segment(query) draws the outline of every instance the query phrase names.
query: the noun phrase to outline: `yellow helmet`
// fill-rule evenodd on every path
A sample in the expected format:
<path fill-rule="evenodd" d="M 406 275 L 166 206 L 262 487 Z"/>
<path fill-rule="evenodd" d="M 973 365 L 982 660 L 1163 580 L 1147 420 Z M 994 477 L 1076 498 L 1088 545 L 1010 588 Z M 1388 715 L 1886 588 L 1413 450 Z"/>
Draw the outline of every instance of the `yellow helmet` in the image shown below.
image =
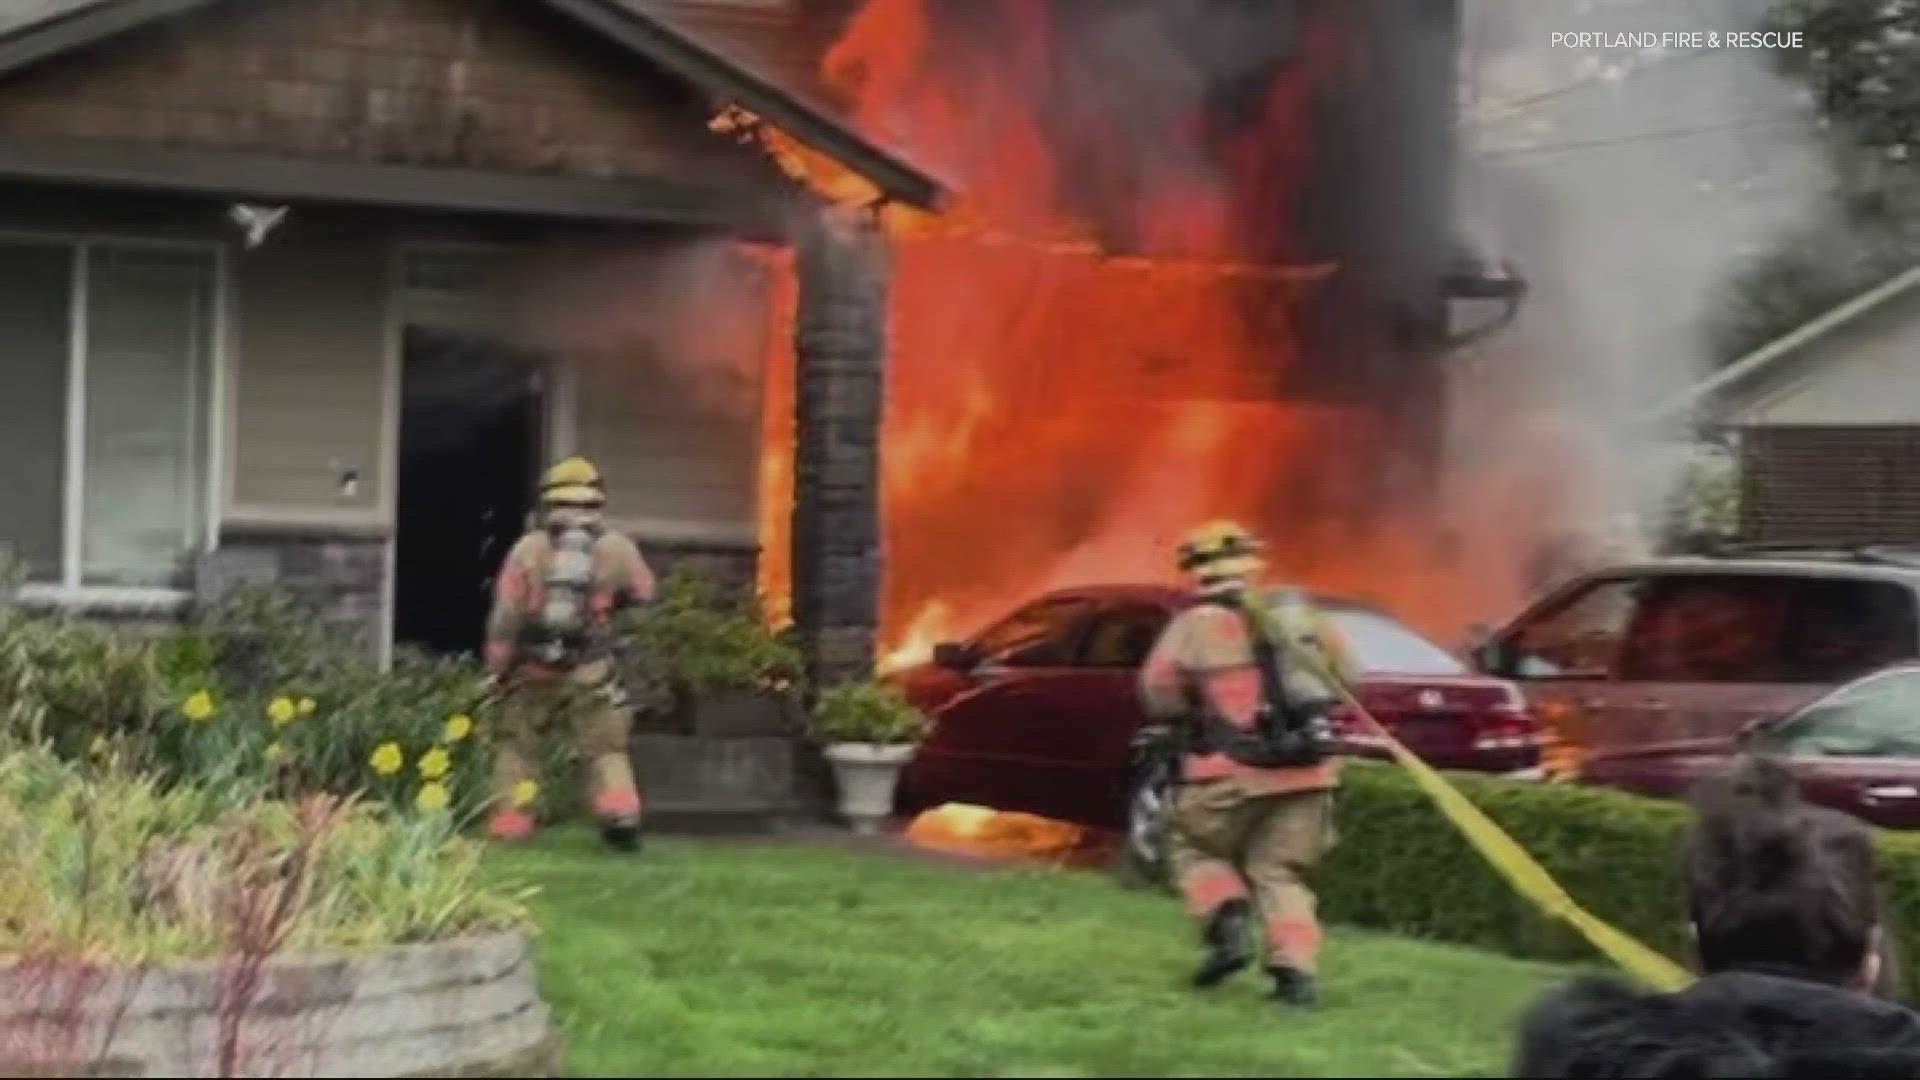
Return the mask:
<path fill-rule="evenodd" d="M 585 458 L 574 456 L 553 465 L 544 475 L 541 485 L 541 500 L 545 505 L 602 506 L 606 500 L 602 478 L 596 467 Z"/>
<path fill-rule="evenodd" d="M 1264 565 L 1260 555 L 1264 545 L 1246 528 L 1237 522 L 1226 520 L 1216 520 L 1203 525 L 1191 532 L 1179 547 L 1179 565 L 1182 570 L 1196 575 L 1205 581 L 1248 577 L 1258 572 Z"/>

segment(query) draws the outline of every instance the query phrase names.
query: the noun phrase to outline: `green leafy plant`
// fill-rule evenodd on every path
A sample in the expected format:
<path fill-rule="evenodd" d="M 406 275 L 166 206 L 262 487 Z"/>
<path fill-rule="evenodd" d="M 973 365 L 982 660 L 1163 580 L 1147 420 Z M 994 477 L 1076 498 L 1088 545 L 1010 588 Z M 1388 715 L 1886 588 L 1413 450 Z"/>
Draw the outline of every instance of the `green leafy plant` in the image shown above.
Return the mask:
<path fill-rule="evenodd" d="M 0 607 L 11 601 L 19 589 L 27 580 L 29 569 L 24 561 L 19 559 L 15 551 L 11 546 L 0 544 Z"/>
<path fill-rule="evenodd" d="M 192 623 L 156 637 L 139 638 L 87 621 L 0 608 L 0 734 L 21 745 L 44 746 L 65 760 L 117 766 L 151 775 L 158 782 L 255 786 L 290 799 L 314 793 L 352 794 L 395 805 L 444 812 L 458 821 L 470 820 L 490 798 L 495 700 L 484 671 L 475 662 L 404 655 L 384 671 L 369 653 L 285 596 L 257 590 L 239 593 L 199 613 Z M 562 740 L 553 767 L 571 767 Z"/>
<path fill-rule="evenodd" d="M 849 743 L 899 745 L 916 743 L 924 736 L 928 727 L 928 720 L 898 689 L 880 683 L 864 681 L 840 684 L 822 691 L 814 710 L 815 727 L 820 738 L 827 743 Z"/>
<path fill-rule="evenodd" d="M 793 644 L 771 628 L 754 596 L 730 592 L 709 578 L 691 570 L 677 570 L 663 579 L 652 602 L 627 614 L 622 621 L 623 638 L 642 666 L 677 691 L 720 690 L 756 690 L 769 693 L 786 693 L 796 686 L 802 671 L 802 658 Z"/>
<path fill-rule="evenodd" d="M 1345 771 L 1337 805 L 1340 841 L 1316 877 L 1324 909 L 1330 920 L 1540 959 L 1595 960 L 1597 955 L 1574 930 L 1538 912 L 1483 860 L 1404 771 L 1386 764 L 1356 763 Z M 1692 815 L 1684 804 L 1585 786 L 1512 780 L 1475 774 L 1449 774 L 1449 780 L 1525 847 L 1583 907 L 1610 924 L 1683 964 L 1691 959 L 1679 842 Z M 1879 834 L 1886 927 L 1896 940 L 1895 955 L 1912 957 L 1920 947 L 1920 834 Z M 1920 989 L 1920 973 L 1909 963 L 1903 972 L 1909 994 Z"/>
<path fill-rule="evenodd" d="M 0 734 L 31 743 L 49 742 L 66 755 L 84 754 L 96 736 L 138 737 L 150 732 L 164 707 L 166 697 L 157 677 L 155 644 L 88 621 L 61 616 L 39 616 L 15 609 L 0 608 Z"/>
<path fill-rule="evenodd" d="M 1666 500 L 1664 530 L 1670 543 L 1684 546 L 1688 543 L 1722 541 L 1736 537 L 1740 529 L 1740 475 L 1738 458 L 1723 448 L 1702 446 L 1695 448 L 1684 463 Z"/>
<path fill-rule="evenodd" d="M 233 948 L 236 936 L 268 929 L 234 924 L 249 909 L 248 894 L 267 886 L 295 889 L 287 904 L 273 906 L 284 924 L 269 928 L 286 952 L 376 948 L 399 943 L 439 940 L 476 930 L 518 925 L 526 920 L 525 890 L 482 876 L 479 845 L 458 836 L 448 814 L 409 814 L 351 799 L 316 795 L 293 801 L 270 798 L 258 784 L 171 783 L 117 767 L 96 770 L 61 758 L 44 748 L 14 748 L 0 754 L 0 950 L 11 955 L 59 953 L 130 962 L 219 955 Z"/>

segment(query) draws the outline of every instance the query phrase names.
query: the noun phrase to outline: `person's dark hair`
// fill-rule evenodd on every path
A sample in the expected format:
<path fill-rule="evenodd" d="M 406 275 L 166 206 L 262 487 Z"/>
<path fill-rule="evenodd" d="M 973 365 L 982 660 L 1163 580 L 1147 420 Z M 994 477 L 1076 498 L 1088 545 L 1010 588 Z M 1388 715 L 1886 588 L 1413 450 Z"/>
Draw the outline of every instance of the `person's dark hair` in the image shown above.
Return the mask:
<path fill-rule="evenodd" d="M 1695 797 L 1696 818 L 1685 844 L 1686 879 L 1700 965 L 1706 973 L 1734 969 L 1771 970 L 1838 986 L 1850 985 L 1858 981 L 1880 920 L 1874 848 L 1869 828 L 1851 817 L 1802 803 L 1792 774 L 1776 760 L 1751 755 L 1703 785 Z"/>

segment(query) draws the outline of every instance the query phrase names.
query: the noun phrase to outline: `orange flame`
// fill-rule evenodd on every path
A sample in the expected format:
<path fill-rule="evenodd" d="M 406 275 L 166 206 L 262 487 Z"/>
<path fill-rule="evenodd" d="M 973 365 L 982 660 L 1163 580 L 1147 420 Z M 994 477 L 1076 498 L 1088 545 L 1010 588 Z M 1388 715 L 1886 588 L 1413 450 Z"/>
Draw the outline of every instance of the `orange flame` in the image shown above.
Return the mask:
<path fill-rule="evenodd" d="M 906 835 L 910 843 L 934 851 L 968 856 L 1040 858 L 1058 862 L 1070 861 L 1087 842 L 1089 830 L 1081 826 L 1024 813 L 1004 811 L 964 804 L 945 804 L 917 815 L 909 824 Z"/>
<path fill-rule="evenodd" d="M 792 179 L 804 185 L 830 203 L 839 206 L 865 206 L 878 202 L 883 194 L 875 184 L 826 155 L 813 149 L 783 130 L 742 106 L 731 104 L 724 107 L 709 123 L 709 128 L 716 132 L 759 144 L 779 168 Z"/>
<path fill-rule="evenodd" d="M 885 667 L 923 659 L 934 642 L 971 629 L 1046 588 L 1095 582 L 1166 580 L 1177 536 L 1200 519 L 1236 515 L 1266 534 L 1276 570 L 1320 588 L 1378 600 L 1440 634 L 1507 607 L 1519 590 L 1513 520 L 1532 493 L 1491 484 L 1435 512 L 1431 498 L 1396 503 L 1381 496 L 1398 467 L 1397 417 L 1373 404 L 1303 401 L 1292 378 L 1310 365 L 1339 365 L 1341 356 L 1308 357 L 1297 318 L 1338 269 L 1302 256 L 1282 226 L 1308 172 L 1313 94 L 1347 61 L 1336 27 L 1309 24 L 1292 59 L 1274 72 L 1240 133 L 1207 140 L 1185 128 L 1167 132 L 1165 159 L 1149 169 L 1119 153 L 1125 138 L 1092 138 L 1092 166 L 1067 160 L 1058 123 L 1031 91 L 1058 73 L 1048 5 L 1009 0 L 968 4 L 970 18 L 991 8 L 1009 34 L 989 47 L 950 33 L 930 0 L 868 0 L 824 61 L 824 73 L 851 103 L 861 130 L 956 182 L 958 203 L 938 216 L 890 208 L 881 216 L 895 245 L 883 442 Z M 776 508 L 768 516 L 762 586 L 774 594 L 787 586 L 785 534 L 792 431 L 769 421 L 765 477 Z M 790 352 L 769 362 L 768 415 L 776 419 L 793 405 Z M 1132 179 L 1130 191 L 1085 196 L 1089 171 L 1097 184 L 1117 175 Z"/>

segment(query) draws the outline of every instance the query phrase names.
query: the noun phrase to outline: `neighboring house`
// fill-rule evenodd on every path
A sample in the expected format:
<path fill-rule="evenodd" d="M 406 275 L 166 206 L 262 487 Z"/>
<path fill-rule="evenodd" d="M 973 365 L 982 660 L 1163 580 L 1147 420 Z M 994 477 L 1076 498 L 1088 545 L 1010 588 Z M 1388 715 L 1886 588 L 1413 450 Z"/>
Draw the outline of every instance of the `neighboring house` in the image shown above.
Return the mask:
<path fill-rule="evenodd" d="M 1649 420 L 1672 420 L 1690 414 L 1697 425 L 1729 434 L 1737 444 L 1740 463 L 1740 529 L 1743 539 L 1787 542 L 1920 544 L 1920 268 L 1915 268 L 1844 304 L 1735 363 L 1665 404 Z"/>
<path fill-rule="evenodd" d="M 829 669 L 857 672 L 870 654 L 878 587 L 877 440 L 885 267 L 869 215 L 829 209 L 757 148 L 711 130 L 711 118 L 730 105 L 767 119 L 886 198 L 927 206 L 940 197 L 935 182 L 847 128 L 810 85 L 815 5 L 758 0 L 0 0 L 0 540 L 31 566 L 28 601 L 105 615 L 166 616 L 236 581 L 273 581 L 318 598 L 333 617 L 364 627 L 384 651 L 399 641 L 453 650 L 478 642 L 488 571 L 522 525 L 539 467 L 559 454 L 587 453 L 607 472 L 614 516 L 662 569 L 691 554 L 751 582 L 757 542 L 760 366 L 772 325 L 766 267 L 735 240 L 798 252 L 795 613 Z"/>

